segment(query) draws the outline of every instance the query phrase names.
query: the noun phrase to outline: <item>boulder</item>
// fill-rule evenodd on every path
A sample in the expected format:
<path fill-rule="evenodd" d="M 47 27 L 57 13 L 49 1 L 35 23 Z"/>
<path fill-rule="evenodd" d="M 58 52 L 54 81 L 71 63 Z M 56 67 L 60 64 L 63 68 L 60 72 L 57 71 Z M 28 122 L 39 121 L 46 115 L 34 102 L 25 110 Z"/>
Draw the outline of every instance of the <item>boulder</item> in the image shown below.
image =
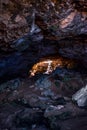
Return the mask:
<path fill-rule="evenodd" d="M 83 107 L 83 108 L 87 107 L 87 84 L 86 86 L 82 88 L 78 91 L 72 96 L 72 100 L 76 102 L 77 103 L 79 107 Z"/>

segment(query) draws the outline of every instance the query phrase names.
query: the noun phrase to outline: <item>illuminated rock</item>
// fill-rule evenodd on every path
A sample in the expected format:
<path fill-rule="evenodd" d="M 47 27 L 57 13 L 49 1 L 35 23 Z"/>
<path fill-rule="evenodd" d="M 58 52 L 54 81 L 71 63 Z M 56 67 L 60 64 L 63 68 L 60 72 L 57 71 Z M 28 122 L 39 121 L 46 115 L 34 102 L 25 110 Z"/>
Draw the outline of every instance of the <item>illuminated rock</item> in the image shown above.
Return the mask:
<path fill-rule="evenodd" d="M 31 76 L 33 76 L 37 73 L 41 73 L 48 74 L 50 73 L 58 67 L 62 67 L 71 68 L 75 67 L 75 65 L 74 61 L 66 59 L 67 58 L 57 57 L 49 57 L 51 58 L 47 58 L 40 61 L 34 65 L 30 71 Z"/>

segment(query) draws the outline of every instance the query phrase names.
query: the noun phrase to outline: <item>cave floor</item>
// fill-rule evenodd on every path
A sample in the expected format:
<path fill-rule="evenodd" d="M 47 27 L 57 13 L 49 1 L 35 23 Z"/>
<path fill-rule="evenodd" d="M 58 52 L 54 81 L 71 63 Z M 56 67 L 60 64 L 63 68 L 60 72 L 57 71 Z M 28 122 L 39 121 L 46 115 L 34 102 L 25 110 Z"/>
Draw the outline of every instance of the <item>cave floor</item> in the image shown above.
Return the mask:
<path fill-rule="evenodd" d="M 82 87 L 84 87 L 87 83 L 87 76 L 86 74 L 82 74 L 73 70 L 61 68 L 58 68 L 50 74 L 49 75 L 43 74 L 38 74 L 33 77 L 29 77 L 25 79 L 17 78 L 6 82 L 0 85 L 0 126 L 1 130 L 52 130 L 74 130 L 72 129 L 77 130 L 77 129 L 82 130 L 87 130 L 87 113 L 86 108 L 82 108 L 78 107 L 78 105 L 72 101 L 72 95 L 78 90 Z"/>

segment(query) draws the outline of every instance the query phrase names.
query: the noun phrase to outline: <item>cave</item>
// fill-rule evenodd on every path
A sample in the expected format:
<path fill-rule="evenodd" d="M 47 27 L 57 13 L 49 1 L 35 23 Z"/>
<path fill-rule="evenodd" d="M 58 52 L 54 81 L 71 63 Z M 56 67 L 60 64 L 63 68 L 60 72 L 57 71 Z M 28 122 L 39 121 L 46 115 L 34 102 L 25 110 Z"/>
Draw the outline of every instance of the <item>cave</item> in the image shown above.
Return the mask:
<path fill-rule="evenodd" d="M 85 0 L 35 0 L 13 0 L 1 0 L 0 3 L 0 129 L 3 130 L 74 130 L 87 130 L 87 67 L 87 1 Z"/>

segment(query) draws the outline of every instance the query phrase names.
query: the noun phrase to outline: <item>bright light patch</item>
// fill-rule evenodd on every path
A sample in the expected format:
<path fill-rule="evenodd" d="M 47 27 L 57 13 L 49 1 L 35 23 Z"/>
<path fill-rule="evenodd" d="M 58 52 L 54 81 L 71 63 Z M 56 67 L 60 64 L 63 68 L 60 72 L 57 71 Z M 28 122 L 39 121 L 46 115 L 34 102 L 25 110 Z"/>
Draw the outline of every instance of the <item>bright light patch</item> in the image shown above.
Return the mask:
<path fill-rule="evenodd" d="M 66 66 L 68 68 L 73 68 L 74 64 L 75 65 L 73 61 L 72 60 L 68 60 L 64 58 L 59 57 L 55 58 L 51 57 L 53 58 L 47 58 L 40 61 L 34 65 L 33 66 L 31 70 L 30 71 L 30 76 L 36 76 L 34 75 L 38 73 L 49 74 L 58 67 L 62 67 Z"/>

